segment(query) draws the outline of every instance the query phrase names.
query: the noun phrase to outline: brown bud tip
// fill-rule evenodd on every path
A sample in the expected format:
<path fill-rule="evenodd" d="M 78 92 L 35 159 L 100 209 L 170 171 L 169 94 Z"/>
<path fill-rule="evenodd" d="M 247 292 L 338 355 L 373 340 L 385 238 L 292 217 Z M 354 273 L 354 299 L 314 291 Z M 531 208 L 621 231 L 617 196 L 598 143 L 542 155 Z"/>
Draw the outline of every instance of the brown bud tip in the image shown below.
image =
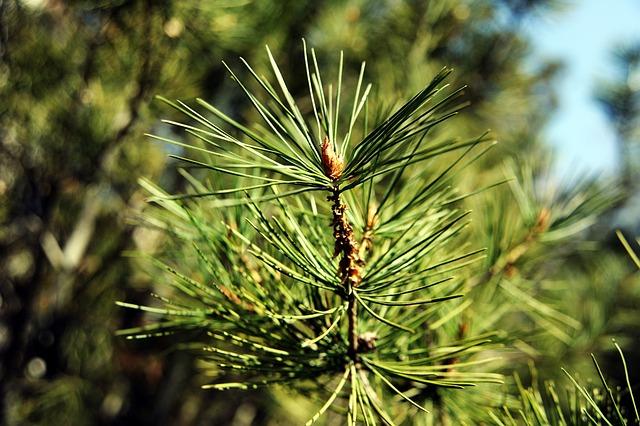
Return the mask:
<path fill-rule="evenodd" d="M 326 135 L 323 140 L 321 148 L 322 160 L 322 164 L 324 169 L 325 175 L 333 180 L 337 180 L 341 177 L 344 165 L 342 160 L 335 152 L 332 145 Z"/>
<path fill-rule="evenodd" d="M 514 265 L 510 263 L 509 263 L 505 266 L 504 271 L 505 275 L 507 278 L 511 278 L 515 277 L 518 273 L 519 272 L 518 268 Z"/>
<path fill-rule="evenodd" d="M 545 232 L 548 228 L 550 224 L 551 218 L 551 212 L 548 208 L 544 207 L 540 210 L 533 230 L 536 233 L 540 233 Z"/>

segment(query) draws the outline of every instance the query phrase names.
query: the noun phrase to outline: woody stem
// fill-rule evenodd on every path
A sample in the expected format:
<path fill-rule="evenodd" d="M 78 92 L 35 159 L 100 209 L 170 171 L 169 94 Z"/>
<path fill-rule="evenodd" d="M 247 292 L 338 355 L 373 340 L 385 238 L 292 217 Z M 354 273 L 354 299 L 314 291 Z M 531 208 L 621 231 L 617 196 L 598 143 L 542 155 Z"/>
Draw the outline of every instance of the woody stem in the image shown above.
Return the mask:
<path fill-rule="evenodd" d="M 360 284 L 361 278 L 361 273 L 359 261 L 359 253 L 358 244 L 354 238 L 353 229 L 345 215 L 346 207 L 340 199 L 340 191 L 338 187 L 334 186 L 328 199 L 332 202 L 333 226 L 333 233 L 335 241 L 334 256 L 340 256 L 339 267 L 339 273 L 348 304 L 348 357 L 357 364 L 358 360 L 357 308 L 357 303 L 354 292 L 355 288 Z"/>

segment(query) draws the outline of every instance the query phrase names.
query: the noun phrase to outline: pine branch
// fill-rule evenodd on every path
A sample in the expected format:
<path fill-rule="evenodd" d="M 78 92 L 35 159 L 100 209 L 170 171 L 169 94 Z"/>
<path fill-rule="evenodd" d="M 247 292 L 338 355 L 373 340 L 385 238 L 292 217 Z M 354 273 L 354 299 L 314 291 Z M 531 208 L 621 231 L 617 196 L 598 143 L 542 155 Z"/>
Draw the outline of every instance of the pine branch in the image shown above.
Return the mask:
<path fill-rule="evenodd" d="M 206 278 L 196 279 L 163 262 L 157 262 L 178 294 L 156 306 L 121 305 L 161 317 L 161 321 L 121 332 L 134 339 L 189 330 L 208 330 L 203 360 L 218 381 L 205 386 L 214 389 L 249 389 L 281 383 L 300 391 L 306 383 L 342 376 L 310 423 L 315 421 L 347 391 L 347 418 L 354 425 L 360 413 L 365 422 L 393 424 L 391 409 L 387 412 L 386 393 L 394 395 L 424 412 L 423 404 L 410 395 L 417 388 L 462 389 L 484 383 L 500 383 L 498 374 L 464 371 L 480 363 L 470 359 L 485 346 L 491 346 L 491 333 L 480 336 L 454 335 L 447 344 L 425 347 L 421 339 L 430 331 L 425 322 L 448 324 L 456 316 L 442 317 L 437 307 L 459 297 L 455 278 L 443 274 L 464 269 L 482 250 L 452 253 L 467 223 L 468 213 L 454 207 L 462 197 L 451 187 L 454 171 L 476 160 L 486 149 L 466 158 L 473 150 L 489 141 L 485 136 L 464 141 L 453 139 L 432 141 L 432 130 L 456 114 L 463 105 L 455 103 L 461 91 L 444 94 L 446 70 L 440 73 L 421 91 L 365 135 L 358 132 L 356 123 L 365 108 L 370 85 L 362 92 L 364 64 L 361 69 L 349 118 L 341 118 L 344 100 L 341 55 L 336 92 L 323 85 L 313 49 L 309 56 L 305 46 L 306 71 L 316 132 L 296 104 L 270 51 L 266 51 L 277 84 L 273 85 L 243 61 L 267 100 L 263 100 L 229 70 L 265 126 L 242 124 L 201 99 L 197 102 L 214 116 L 209 118 L 182 102 L 165 101 L 185 115 L 189 122 L 167 121 L 198 141 L 193 144 L 156 136 L 152 138 L 187 149 L 189 154 L 174 156 L 188 167 L 207 170 L 218 178 L 215 185 L 207 184 L 185 171 L 194 191 L 172 196 L 145 182 L 153 200 L 171 216 L 163 227 L 192 240 L 200 263 L 205 266 Z M 458 150 L 460 154 L 416 190 L 406 183 L 423 175 L 419 164 L 447 157 Z M 328 203 L 317 202 L 321 193 Z"/>

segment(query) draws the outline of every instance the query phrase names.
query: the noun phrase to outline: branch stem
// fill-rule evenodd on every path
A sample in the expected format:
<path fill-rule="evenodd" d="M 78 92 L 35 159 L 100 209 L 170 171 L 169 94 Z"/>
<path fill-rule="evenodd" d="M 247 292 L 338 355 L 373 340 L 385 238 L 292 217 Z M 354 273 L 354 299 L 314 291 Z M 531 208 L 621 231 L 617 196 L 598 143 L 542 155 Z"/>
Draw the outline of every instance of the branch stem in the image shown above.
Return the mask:
<path fill-rule="evenodd" d="M 336 184 L 332 189 L 328 199 L 332 204 L 333 224 L 333 233 L 335 241 L 334 252 L 334 256 L 340 256 L 339 267 L 339 273 L 348 303 L 347 313 L 348 323 L 348 356 L 357 365 L 359 361 L 358 356 L 357 308 L 357 301 L 354 294 L 355 288 L 361 283 L 361 261 L 359 253 L 359 246 L 354 236 L 353 229 L 345 215 L 346 205 L 341 202 L 340 195 L 340 189 Z"/>

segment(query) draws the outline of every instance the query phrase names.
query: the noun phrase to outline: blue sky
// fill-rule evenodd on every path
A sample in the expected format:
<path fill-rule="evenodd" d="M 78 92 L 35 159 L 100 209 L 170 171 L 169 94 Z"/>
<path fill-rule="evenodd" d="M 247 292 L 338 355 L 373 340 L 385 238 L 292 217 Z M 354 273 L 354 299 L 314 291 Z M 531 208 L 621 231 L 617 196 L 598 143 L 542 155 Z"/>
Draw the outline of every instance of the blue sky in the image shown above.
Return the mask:
<path fill-rule="evenodd" d="M 604 114 L 594 100 L 594 90 L 598 82 L 615 72 L 611 54 L 612 48 L 618 44 L 640 39 L 640 0 L 574 0 L 569 2 L 566 8 L 559 12 L 545 14 L 528 22 L 527 28 L 534 42 L 534 54 L 532 60 L 561 59 L 565 64 L 565 69 L 557 83 L 559 106 L 544 133 L 556 151 L 557 165 L 556 169 L 560 175 L 582 172 L 611 174 L 616 167 L 617 156 L 615 146 L 615 136 Z"/>

